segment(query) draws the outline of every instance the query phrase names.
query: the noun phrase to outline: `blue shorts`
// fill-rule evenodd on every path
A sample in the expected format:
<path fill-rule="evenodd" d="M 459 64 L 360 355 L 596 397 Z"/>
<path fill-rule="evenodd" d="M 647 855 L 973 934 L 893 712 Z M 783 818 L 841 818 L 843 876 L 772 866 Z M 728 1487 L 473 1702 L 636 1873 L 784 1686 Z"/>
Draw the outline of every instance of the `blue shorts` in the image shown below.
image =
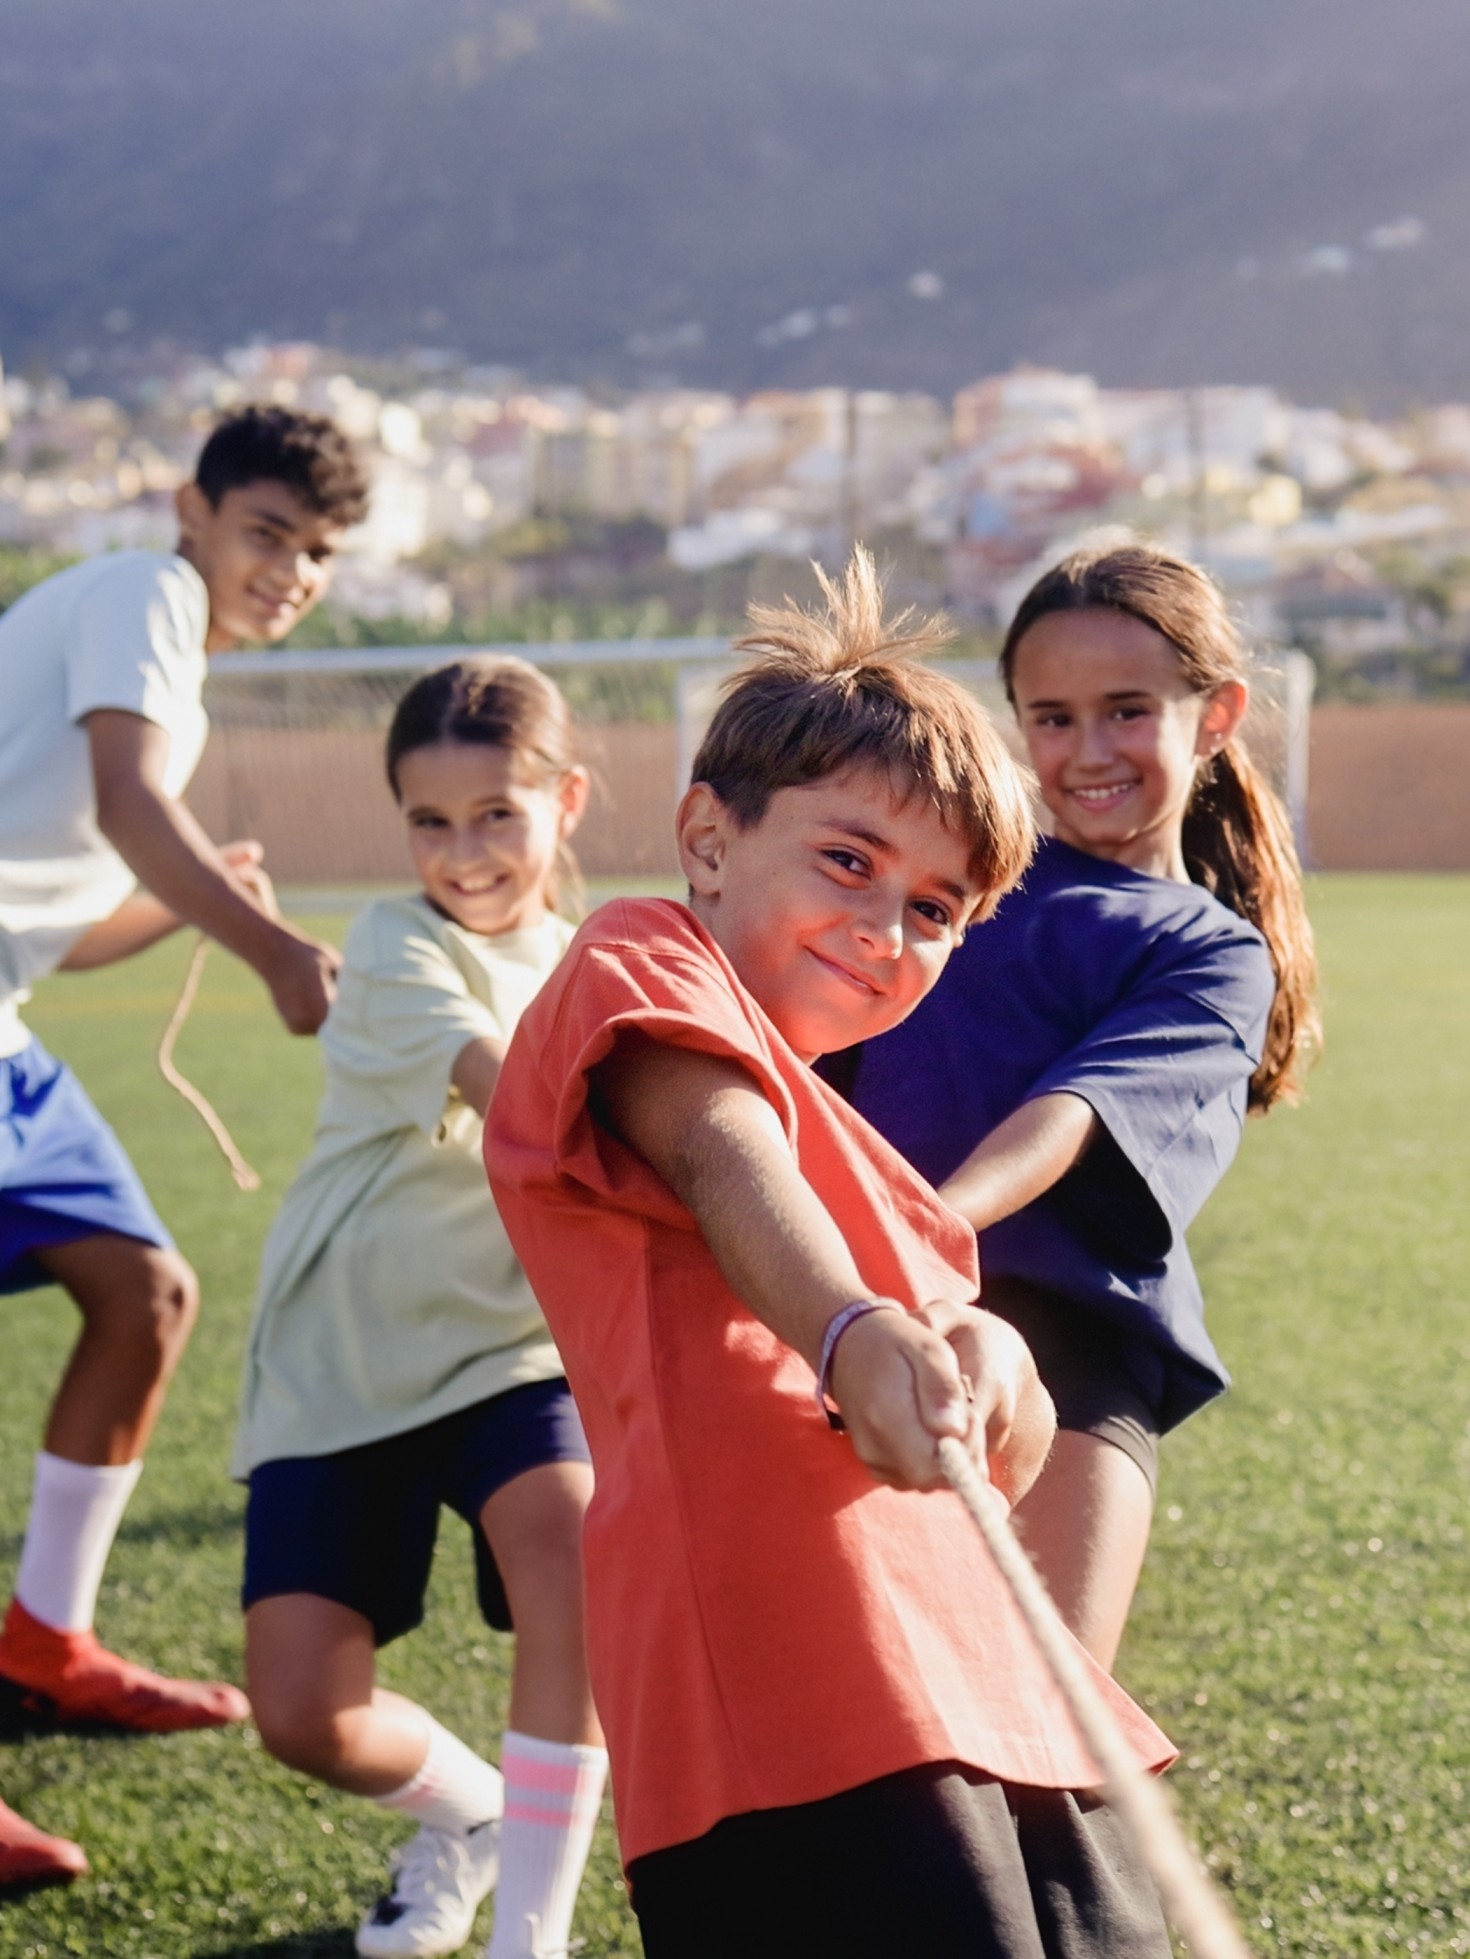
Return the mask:
<path fill-rule="evenodd" d="M 17 1292 L 53 1283 L 34 1252 L 100 1233 L 116 1234 L 166 1248 L 174 1243 L 150 1203 L 137 1174 L 111 1127 L 103 1120 L 72 1071 L 33 1040 L 19 1053 L 0 1059 L 0 1293 Z"/>
<path fill-rule="evenodd" d="M 487 1623 L 500 1631 L 514 1629 L 503 1584 L 478 1519 L 487 1497 L 528 1469 L 559 1461 L 591 1461 L 581 1423 L 564 1378 L 520 1386 L 407 1433 L 329 1455 L 272 1460 L 258 1466 L 249 1476 L 242 1603 L 245 1609 L 264 1598 L 300 1592 L 332 1600 L 368 1618 L 380 1647 L 421 1623 L 441 1507 L 446 1504 L 470 1525 L 475 1550 L 478 1600 Z"/>

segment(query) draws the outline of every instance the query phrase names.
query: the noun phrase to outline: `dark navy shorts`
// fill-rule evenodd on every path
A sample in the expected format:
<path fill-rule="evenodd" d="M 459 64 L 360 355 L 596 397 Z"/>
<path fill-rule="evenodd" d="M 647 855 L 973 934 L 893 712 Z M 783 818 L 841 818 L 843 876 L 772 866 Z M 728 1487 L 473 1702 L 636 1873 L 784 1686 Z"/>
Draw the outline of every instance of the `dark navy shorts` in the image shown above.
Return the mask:
<path fill-rule="evenodd" d="M 409 1432 L 329 1455 L 272 1460 L 258 1466 L 249 1477 L 242 1600 L 245 1610 L 266 1597 L 302 1593 L 333 1600 L 370 1620 L 379 1647 L 414 1629 L 422 1620 L 441 1507 L 446 1504 L 469 1524 L 474 1544 L 479 1605 L 488 1624 L 501 1631 L 514 1629 L 503 1584 L 478 1519 L 487 1497 L 520 1474 L 546 1463 L 591 1461 L 579 1416 L 564 1378 L 515 1388 Z"/>
<path fill-rule="evenodd" d="M 0 1293 L 17 1292 L 53 1283 L 34 1253 L 95 1234 L 114 1233 L 163 1248 L 173 1245 L 116 1135 L 99 1114 L 72 1071 L 33 1040 L 22 1051 L 0 1060 Z"/>
<path fill-rule="evenodd" d="M 1059 1428 L 1095 1435 L 1121 1449 L 1137 1464 L 1154 1492 L 1157 1488 L 1160 1418 L 1164 1386 L 1164 1360 L 1156 1348 L 1119 1332 L 1098 1315 L 1062 1296 L 1008 1275 L 985 1280 L 980 1303 L 1016 1327 L 1031 1349 L 1041 1379 L 1056 1405 Z"/>

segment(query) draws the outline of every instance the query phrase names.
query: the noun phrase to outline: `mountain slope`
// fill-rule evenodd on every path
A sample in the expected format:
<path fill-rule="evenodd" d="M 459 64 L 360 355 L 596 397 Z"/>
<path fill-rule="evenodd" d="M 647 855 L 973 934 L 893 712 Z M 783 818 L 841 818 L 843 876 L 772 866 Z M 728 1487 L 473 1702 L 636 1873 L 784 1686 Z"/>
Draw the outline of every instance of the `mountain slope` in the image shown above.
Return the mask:
<path fill-rule="evenodd" d="M 364 351 L 429 340 L 543 372 L 663 373 L 739 386 L 824 379 L 945 388 L 1021 357 L 1087 366 L 1113 382 L 1266 379 L 1317 396 L 1388 398 L 1470 391 L 1469 13 L 1458 0 L 1230 0 L 700 0 L 254 0 L 249 10 L 196 0 L 2 0 L 0 21 L 0 345 L 10 358 L 160 331 L 207 346 L 258 331 L 335 339 Z"/>

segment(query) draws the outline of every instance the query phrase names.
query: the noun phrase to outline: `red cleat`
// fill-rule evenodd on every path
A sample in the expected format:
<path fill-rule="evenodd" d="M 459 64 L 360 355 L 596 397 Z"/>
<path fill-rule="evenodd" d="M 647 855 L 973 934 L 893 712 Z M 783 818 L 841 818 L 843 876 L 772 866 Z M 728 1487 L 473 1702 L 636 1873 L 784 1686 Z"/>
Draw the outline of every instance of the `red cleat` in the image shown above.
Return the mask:
<path fill-rule="evenodd" d="M 49 1835 L 32 1825 L 0 1801 L 0 1889 L 12 1887 L 33 1887 L 71 1881 L 88 1870 L 88 1862 L 80 1846 L 67 1840 Z"/>
<path fill-rule="evenodd" d="M 44 1625 L 13 1599 L 0 1634 L 0 1676 L 24 1690 L 26 1701 L 71 1721 L 94 1721 L 134 1731 L 160 1733 L 219 1726 L 248 1719 L 250 1708 L 245 1694 L 229 1684 L 175 1680 L 152 1672 L 106 1651 L 91 1632 L 62 1632 Z"/>

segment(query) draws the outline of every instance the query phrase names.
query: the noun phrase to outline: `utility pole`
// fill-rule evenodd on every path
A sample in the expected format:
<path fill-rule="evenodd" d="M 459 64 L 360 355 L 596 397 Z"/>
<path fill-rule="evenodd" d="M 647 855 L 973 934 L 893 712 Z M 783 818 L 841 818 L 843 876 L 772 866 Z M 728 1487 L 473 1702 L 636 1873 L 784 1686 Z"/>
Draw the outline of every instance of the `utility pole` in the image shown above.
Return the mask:
<path fill-rule="evenodd" d="M 848 558 L 859 539 L 861 526 L 860 490 L 858 474 L 859 422 L 859 400 L 857 391 L 850 386 L 846 391 L 845 402 L 841 522 L 845 547 L 843 558 Z"/>
<path fill-rule="evenodd" d="M 1196 557 L 1202 554 L 1208 535 L 1208 497 L 1204 433 L 1204 406 L 1201 390 L 1189 387 L 1184 394 L 1186 439 L 1190 470 L 1191 540 L 1191 554 Z"/>

